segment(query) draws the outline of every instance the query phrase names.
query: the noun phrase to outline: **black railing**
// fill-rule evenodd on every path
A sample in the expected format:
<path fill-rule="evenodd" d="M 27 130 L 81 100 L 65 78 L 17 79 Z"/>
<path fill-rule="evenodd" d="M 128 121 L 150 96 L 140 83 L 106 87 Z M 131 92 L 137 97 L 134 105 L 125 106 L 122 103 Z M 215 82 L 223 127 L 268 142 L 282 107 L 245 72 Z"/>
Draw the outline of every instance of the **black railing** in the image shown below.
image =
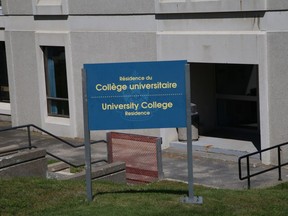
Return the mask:
<path fill-rule="evenodd" d="M 260 150 L 256 152 L 241 156 L 238 160 L 239 175 L 239 179 L 242 180 L 243 180 L 247 179 L 248 189 L 252 188 L 251 187 L 251 178 L 256 176 L 273 170 L 278 169 L 278 180 L 280 181 L 282 180 L 282 176 L 281 167 L 288 165 L 288 162 L 282 163 L 281 154 L 281 147 L 288 145 L 288 142 L 286 142 L 272 147 Z M 278 161 L 277 165 L 261 171 L 256 172 L 252 174 L 251 175 L 250 168 L 250 157 L 251 157 L 258 154 L 261 156 L 262 153 L 265 152 L 270 151 L 275 149 L 277 149 L 277 155 Z M 246 158 L 246 162 L 247 174 L 246 176 L 242 176 L 242 168 L 241 161 Z"/>
<path fill-rule="evenodd" d="M 37 126 L 32 124 L 26 124 L 28 125 L 24 125 L 13 127 L 11 127 L 3 129 L 0 130 L 0 134 L 2 132 L 11 131 L 19 129 L 25 129 L 26 127 L 27 131 L 28 147 L 23 147 L 17 148 L 10 150 L 4 151 L 6 152 L 0 152 L 3 154 L 22 150 L 27 149 L 37 148 L 37 146 L 33 145 L 32 144 L 31 132 L 31 128 L 34 128 L 49 136 L 54 138 L 62 143 L 67 145 L 73 148 L 77 148 L 82 147 L 86 144 L 83 143 L 83 144 L 76 145 L 61 138 Z M 84 164 L 79 164 L 77 165 L 72 163 L 68 161 L 63 158 L 59 157 L 54 154 L 46 150 L 46 154 L 50 156 L 69 165 L 73 167 L 80 167 L 86 164 L 82 163 Z M 91 146 L 93 144 L 102 143 L 100 142 L 108 143 L 104 140 L 97 140 L 99 141 L 94 141 L 90 142 Z M 107 160 L 103 159 L 99 160 L 90 162 L 93 164 L 101 162 L 107 162 Z"/>

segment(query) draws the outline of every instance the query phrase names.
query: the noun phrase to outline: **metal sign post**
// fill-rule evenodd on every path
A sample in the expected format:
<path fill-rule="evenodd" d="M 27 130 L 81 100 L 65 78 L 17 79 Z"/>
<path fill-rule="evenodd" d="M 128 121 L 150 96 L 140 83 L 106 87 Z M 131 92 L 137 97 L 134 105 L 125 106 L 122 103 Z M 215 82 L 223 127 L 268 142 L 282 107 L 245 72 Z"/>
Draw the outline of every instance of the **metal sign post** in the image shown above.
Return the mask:
<path fill-rule="evenodd" d="M 186 66 L 186 110 L 187 138 L 187 158 L 188 178 L 188 191 L 189 189 L 188 197 L 184 197 L 180 200 L 185 203 L 198 204 L 202 204 L 203 202 L 203 198 L 199 196 L 194 196 L 194 190 L 193 183 L 194 185 L 193 174 L 193 157 L 192 136 L 192 130 L 191 123 L 192 125 L 191 116 L 191 95 L 190 90 L 191 92 L 190 77 L 190 66 L 188 63 Z"/>
<path fill-rule="evenodd" d="M 85 153 L 85 160 L 86 180 L 86 185 L 87 197 L 88 201 L 92 201 L 93 197 L 92 192 L 92 188 L 91 169 L 91 155 L 90 136 L 90 130 L 88 124 L 88 103 L 86 85 L 86 72 L 83 68 L 82 73 L 82 83 L 83 103 L 83 109 L 84 129 L 84 133 Z"/>

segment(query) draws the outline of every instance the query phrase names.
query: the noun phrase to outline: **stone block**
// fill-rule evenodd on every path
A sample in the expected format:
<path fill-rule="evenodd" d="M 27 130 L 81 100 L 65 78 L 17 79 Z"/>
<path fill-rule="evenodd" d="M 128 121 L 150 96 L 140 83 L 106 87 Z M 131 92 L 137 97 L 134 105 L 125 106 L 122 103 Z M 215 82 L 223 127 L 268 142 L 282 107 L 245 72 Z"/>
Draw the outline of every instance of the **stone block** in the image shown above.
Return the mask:
<path fill-rule="evenodd" d="M 105 180 L 120 183 L 126 183 L 126 164 L 123 162 L 114 162 L 116 163 L 107 164 L 102 166 L 96 167 L 92 167 L 91 176 L 92 180 Z M 79 173 L 77 173 L 71 176 L 68 176 L 64 179 L 66 180 L 70 179 L 81 180 L 85 179 L 85 171 Z"/>
<path fill-rule="evenodd" d="M 47 166 L 46 151 L 41 149 L 32 149 L 34 150 L 30 150 L 17 153 L 0 157 L 0 178 L 14 177 L 27 176 L 36 176 L 46 178 L 47 172 Z"/>

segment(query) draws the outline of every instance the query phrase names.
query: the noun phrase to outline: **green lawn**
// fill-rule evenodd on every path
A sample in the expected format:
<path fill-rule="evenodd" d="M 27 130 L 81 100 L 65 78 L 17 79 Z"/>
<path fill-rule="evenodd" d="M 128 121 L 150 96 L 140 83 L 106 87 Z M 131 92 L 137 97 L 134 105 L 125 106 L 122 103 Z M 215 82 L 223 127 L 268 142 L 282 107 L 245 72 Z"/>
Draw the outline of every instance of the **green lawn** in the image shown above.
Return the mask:
<path fill-rule="evenodd" d="M 25 179 L 0 180 L 0 216 L 11 215 L 56 215 L 115 215 L 119 216 L 126 215 L 176 215 L 197 215 L 230 216 L 237 215 L 246 216 L 251 215 L 288 216 L 288 183 L 284 183 L 272 188 L 263 189 L 241 190 L 230 190 L 214 189 L 196 186 L 194 194 L 202 196 L 204 200 L 203 205 L 198 205 L 184 204 L 179 202 L 180 198 L 187 194 L 188 185 L 176 182 L 164 181 L 147 185 L 132 185 L 114 184 L 106 182 L 93 182 L 93 188 L 95 197 L 92 203 L 86 202 L 86 193 L 85 182 L 81 181 L 67 181 L 47 180 L 31 178 L 23 178 Z"/>

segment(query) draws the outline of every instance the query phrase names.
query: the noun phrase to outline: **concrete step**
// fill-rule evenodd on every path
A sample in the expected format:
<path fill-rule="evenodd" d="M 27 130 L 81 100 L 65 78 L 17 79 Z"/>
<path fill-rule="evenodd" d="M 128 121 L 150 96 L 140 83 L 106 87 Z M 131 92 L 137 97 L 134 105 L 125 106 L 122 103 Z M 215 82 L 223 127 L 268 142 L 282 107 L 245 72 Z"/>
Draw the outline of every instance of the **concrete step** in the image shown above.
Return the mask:
<path fill-rule="evenodd" d="M 116 162 L 114 163 L 95 166 L 95 165 L 92 166 L 91 175 L 92 180 L 106 180 L 115 182 L 120 183 L 126 183 L 126 167 L 125 163 L 121 162 Z M 84 180 L 86 177 L 85 170 L 75 173 L 71 173 L 68 168 L 67 170 L 62 170 L 54 172 L 49 171 L 48 174 L 48 178 L 51 178 L 61 180 L 69 180 L 67 179 L 74 180 Z M 54 165 L 56 167 L 59 165 Z M 58 166 L 61 167 L 61 164 Z"/>
<path fill-rule="evenodd" d="M 0 147 L 0 157 L 3 156 L 11 154 L 17 152 L 17 150 L 19 147 L 19 145 L 15 144 L 14 145 L 4 146 L 5 147 Z"/>
<path fill-rule="evenodd" d="M 56 172 L 64 170 L 68 168 L 69 168 L 71 167 L 67 164 L 63 162 L 57 162 L 55 163 L 49 164 L 48 167 L 48 172 Z"/>
<path fill-rule="evenodd" d="M 0 178 L 16 177 L 29 176 L 33 176 L 46 177 L 47 168 L 46 151 L 42 149 L 31 149 L 33 150 L 28 150 L 19 152 L 1 157 L 0 158 Z"/>

